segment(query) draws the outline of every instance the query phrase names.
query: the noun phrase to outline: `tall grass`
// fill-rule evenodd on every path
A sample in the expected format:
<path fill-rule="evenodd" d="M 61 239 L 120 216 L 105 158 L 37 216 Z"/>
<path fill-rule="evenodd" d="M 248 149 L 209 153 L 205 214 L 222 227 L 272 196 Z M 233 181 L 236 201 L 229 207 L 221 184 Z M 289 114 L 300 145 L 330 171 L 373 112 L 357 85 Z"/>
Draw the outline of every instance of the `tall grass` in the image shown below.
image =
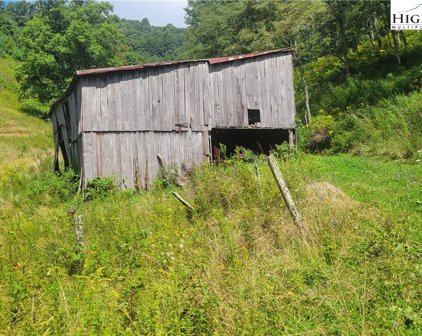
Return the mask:
<path fill-rule="evenodd" d="M 77 186 L 77 179 L 70 171 L 61 178 L 49 172 L 50 162 L 43 162 L 39 168 L 30 170 L 12 169 L 2 177 L 0 193 L 0 329 L 6 334 L 114 334 L 137 335 L 154 334 L 225 335 L 334 334 L 419 334 L 421 326 L 420 313 L 420 238 L 413 234 L 420 229 L 417 179 L 421 174 L 419 166 L 408 166 L 348 157 L 317 157 L 300 155 L 280 163 L 298 206 L 316 239 L 310 250 L 305 248 L 284 204 L 263 158 L 257 160 L 258 180 L 255 165 L 235 158 L 219 166 L 205 166 L 195 171 L 184 189 L 178 191 L 194 205 L 195 210 L 190 220 L 184 208 L 171 194 L 174 186 L 145 193 L 105 191 L 87 202 L 73 193 Z M 71 216 L 67 212 L 73 208 L 84 217 L 84 246 L 82 254 L 75 241 Z M 320 179 L 336 183 L 345 193 L 325 183 L 314 183 Z M 397 198 L 391 199 L 389 186 L 396 190 Z"/>

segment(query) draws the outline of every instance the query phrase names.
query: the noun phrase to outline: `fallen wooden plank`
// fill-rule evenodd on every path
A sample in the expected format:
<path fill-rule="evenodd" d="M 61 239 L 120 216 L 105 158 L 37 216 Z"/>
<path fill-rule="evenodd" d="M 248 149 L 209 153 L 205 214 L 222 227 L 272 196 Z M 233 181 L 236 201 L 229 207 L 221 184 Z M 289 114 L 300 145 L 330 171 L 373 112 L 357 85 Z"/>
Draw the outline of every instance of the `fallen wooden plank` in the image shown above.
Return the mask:
<path fill-rule="evenodd" d="M 173 195 L 186 207 L 191 211 L 193 211 L 193 208 L 191 204 L 189 203 L 184 199 L 176 192 L 172 192 Z"/>

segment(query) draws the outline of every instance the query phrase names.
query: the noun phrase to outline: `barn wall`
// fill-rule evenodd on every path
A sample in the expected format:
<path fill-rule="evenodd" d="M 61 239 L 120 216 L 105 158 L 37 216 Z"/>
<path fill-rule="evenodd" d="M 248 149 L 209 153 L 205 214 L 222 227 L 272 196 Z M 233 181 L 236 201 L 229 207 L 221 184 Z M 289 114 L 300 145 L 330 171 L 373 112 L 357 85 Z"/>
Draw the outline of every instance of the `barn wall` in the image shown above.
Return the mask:
<path fill-rule="evenodd" d="M 211 118 L 213 127 L 248 127 L 248 116 L 247 109 L 260 109 L 261 127 L 290 129 L 295 127 L 295 111 L 293 87 L 293 72 L 290 54 L 271 54 L 256 59 L 250 58 L 233 62 L 210 65 L 212 94 L 212 107 L 213 114 Z"/>
<path fill-rule="evenodd" d="M 149 130 L 162 131 L 172 131 L 184 128 L 190 128 L 195 131 L 201 131 L 204 123 L 203 116 L 205 87 L 208 75 L 207 62 L 148 68 L 136 71 L 118 72 L 81 78 L 82 94 L 84 98 L 82 103 L 83 127 L 84 132 L 101 131 L 145 131 Z"/>
<path fill-rule="evenodd" d="M 209 64 L 205 62 L 196 62 L 163 66 L 123 72 L 115 72 L 84 77 L 80 81 L 83 97 L 82 110 L 84 131 L 168 131 L 192 129 L 194 131 L 202 131 L 203 126 L 218 127 L 249 127 L 247 109 L 260 109 L 262 128 L 295 128 L 295 110 L 293 90 L 293 74 L 290 54 L 272 54 L 256 58 L 252 58 L 217 64 Z"/>
<path fill-rule="evenodd" d="M 82 134 L 81 111 L 80 104 L 81 106 L 81 93 L 80 86 L 76 86 L 66 99 L 57 103 L 54 108 L 51 115 L 55 145 L 55 167 L 58 162 L 59 143 L 63 141 L 64 147 L 63 149 L 66 153 L 69 160 L 69 164 L 78 169 L 82 168 Z"/>
<path fill-rule="evenodd" d="M 202 132 L 147 132 L 90 132 L 84 133 L 84 181 L 90 180 L 98 176 L 115 176 L 119 184 L 125 188 L 135 187 L 135 182 L 144 189 L 146 180 L 150 185 L 159 172 L 158 154 L 163 160 L 165 165 L 176 165 L 180 167 L 185 164 L 187 168 L 203 163 Z"/>

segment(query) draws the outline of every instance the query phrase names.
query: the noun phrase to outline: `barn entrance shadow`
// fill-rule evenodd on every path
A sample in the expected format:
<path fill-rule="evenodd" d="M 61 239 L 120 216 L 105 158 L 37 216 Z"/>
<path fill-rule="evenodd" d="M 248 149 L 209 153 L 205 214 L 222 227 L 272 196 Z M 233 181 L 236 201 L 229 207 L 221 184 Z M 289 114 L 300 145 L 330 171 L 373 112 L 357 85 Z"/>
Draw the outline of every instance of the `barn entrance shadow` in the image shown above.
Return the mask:
<path fill-rule="evenodd" d="M 258 154 L 263 153 L 268 154 L 270 150 L 274 149 L 275 146 L 289 141 L 289 131 L 284 129 L 258 129 L 250 128 L 246 129 L 232 128 L 215 128 L 211 130 L 211 140 L 213 160 L 219 161 L 221 159 L 220 144 L 224 144 L 226 148 L 226 155 L 231 156 L 235 151 L 235 147 L 240 146 L 249 149 Z"/>

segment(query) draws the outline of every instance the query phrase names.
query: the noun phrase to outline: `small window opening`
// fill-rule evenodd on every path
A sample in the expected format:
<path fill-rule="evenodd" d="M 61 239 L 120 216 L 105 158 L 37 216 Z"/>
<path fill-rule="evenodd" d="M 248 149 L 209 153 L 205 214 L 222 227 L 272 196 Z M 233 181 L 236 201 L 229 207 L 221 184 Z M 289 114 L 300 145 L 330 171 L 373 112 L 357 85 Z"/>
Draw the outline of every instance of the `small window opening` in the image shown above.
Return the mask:
<path fill-rule="evenodd" d="M 251 125 L 252 125 L 261 121 L 260 118 L 260 110 L 258 109 L 248 109 L 248 124 Z"/>

